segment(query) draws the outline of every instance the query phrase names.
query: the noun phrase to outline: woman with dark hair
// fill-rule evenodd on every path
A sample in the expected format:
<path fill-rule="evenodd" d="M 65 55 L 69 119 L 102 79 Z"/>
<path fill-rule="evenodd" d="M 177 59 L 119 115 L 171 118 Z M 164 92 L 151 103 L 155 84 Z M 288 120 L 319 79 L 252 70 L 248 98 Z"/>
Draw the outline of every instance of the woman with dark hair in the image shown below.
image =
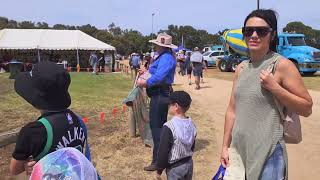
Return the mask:
<path fill-rule="evenodd" d="M 288 179 L 288 166 L 287 153 L 284 138 L 284 133 L 282 121 L 274 99 L 281 103 L 285 108 L 302 116 L 308 117 L 312 112 L 312 99 L 304 85 L 301 76 L 294 64 L 289 60 L 276 53 L 277 37 L 277 18 L 274 10 L 255 10 L 247 16 L 244 23 L 243 31 L 244 39 L 248 47 L 250 60 L 242 62 L 236 69 L 230 101 L 226 112 L 224 130 L 224 135 L 221 156 L 221 162 L 224 167 L 230 166 L 229 159 L 228 147 L 235 148 L 241 157 L 245 168 L 246 179 L 249 180 L 273 180 Z M 274 63 L 274 68 L 270 68 L 272 63 Z"/>

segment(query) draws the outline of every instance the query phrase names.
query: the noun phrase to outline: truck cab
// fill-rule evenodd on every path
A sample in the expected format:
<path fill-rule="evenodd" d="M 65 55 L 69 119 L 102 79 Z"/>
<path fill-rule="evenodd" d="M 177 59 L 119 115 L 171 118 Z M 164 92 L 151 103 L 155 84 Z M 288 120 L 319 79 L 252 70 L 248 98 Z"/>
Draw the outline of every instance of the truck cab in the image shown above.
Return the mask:
<path fill-rule="evenodd" d="M 300 34 L 283 33 L 278 35 L 279 41 L 278 40 L 277 51 L 278 53 L 290 60 L 295 64 L 299 71 L 307 75 L 311 75 L 320 70 L 320 50 L 306 45 L 305 39 L 305 35 L 301 34 Z"/>

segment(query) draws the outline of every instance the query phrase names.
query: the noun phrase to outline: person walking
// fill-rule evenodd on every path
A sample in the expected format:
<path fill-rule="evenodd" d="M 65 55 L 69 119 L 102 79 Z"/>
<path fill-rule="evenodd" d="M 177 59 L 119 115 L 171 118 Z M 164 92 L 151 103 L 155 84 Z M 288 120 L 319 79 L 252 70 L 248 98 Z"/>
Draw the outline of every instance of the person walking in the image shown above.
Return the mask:
<path fill-rule="evenodd" d="M 288 161 L 286 147 L 284 139 L 284 129 L 279 111 L 275 102 L 275 99 L 283 105 L 285 109 L 303 116 L 307 117 L 311 115 L 313 102 L 294 63 L 276 53 L 277 38 L 277 18 L 274 10 L 266 10 L 260 9 L 252 12 L 247 16 L 244 22 L 243 33 L 244 39 L 248 47 L 248 51 L 250 60 L 244 61 L 236 68 L 232 91 L 225 118 L 224 133 L 221 155 L 221 164 L 225 167 L 230 166 L 229 158 L 228 147 L 234 148 L 240 155 L 244 165 L 246 178 L 248 180 L 277 180 L 288 179 Z M 274 66 L 271 68 L 272 62 Z"/>
<path fill-rule="evenodd" d="M 191 52 L 187 52 L 185 63 L 186 69 L 187 74 L 188 78 L 189 85 L 192 85 L 191 79 L 192 69 L 192 64 L 190 60 Z"/>
<path fill-rule="evenodd" d="M 160 139 L 161 131 L 164 124 L 167 120 L 168 108 L 168 103 L 164 100 L 168 98 L 173 90 L 172 85 L 174 81 L 174 78 L 176 66 L 176 61 L 171 50 L 178 47 L 172 44 L 172 36 L 162 33 L 157 36 L 156 40 L 150 40 L 151 43 L 155 44 L 155 48 L 159 55 L 157 57 L 152 63 L 149 68 L 150 78 L 146 80 L 142 80 L 137 82 L 137 86 L 147 88 L 147 93 L 150 98 L 150 108 L 149 112 L 150 126 L 152 134 L 153 142 L 154 143 L 152 161 L 150 165 L 144 168 L 144 170 L 149 171 L 156 171 L 156 164 L 158 155 L 158 151 Z"/>
<path fill-rule="evenodd" d="M 106 72 L 111 72 L 112 70 L 112 53 L 111 55 L 110 51 L 105 51 L 104 54 L 104 63 L 105 61 L 104 70 Z"/>
<path fill-rule="evenodd" d="M 200 52 L 198 47 L 195 47 L 193 52 L 190 58 L 191 63 L 192 61 L 193 69 L 193 74 L 195 78 L 195 80 L 196 88 L 194 89 L 199 90 L 200 88 L 200 78 L 202 74 L 203 70 L 203 56 Z"/>
<path fill-rule="evenodd" d="M 96 74 L 97 74 L 97 70 L 98 58 L 95 52 L 93 52 L 95 51 L 91 52 L 89 59 L 89 63 L 93 69 L 93 72 L 91 73 Z"/>
<path fill-rule="evenodd" d="M 185 51 L 183 50 L 179 50 L 178 54 L 177 55 L 177 60 L 179 64 L 179 69 L 180 69 L 178 73 L 179 74 L 182 76 L 184 76 L 186 74 L 185 61 L 186 56 L 185 55 Z"/>
<path fill-rule="evenodd" d="M 140 70 L 140 64 L 141 62 L 140 55 L 136 53 L 133 53 L 130 59 L 129 64 L 132 70 L 133 68 L 135 75 L 136 78 L 139 68 Z"/>

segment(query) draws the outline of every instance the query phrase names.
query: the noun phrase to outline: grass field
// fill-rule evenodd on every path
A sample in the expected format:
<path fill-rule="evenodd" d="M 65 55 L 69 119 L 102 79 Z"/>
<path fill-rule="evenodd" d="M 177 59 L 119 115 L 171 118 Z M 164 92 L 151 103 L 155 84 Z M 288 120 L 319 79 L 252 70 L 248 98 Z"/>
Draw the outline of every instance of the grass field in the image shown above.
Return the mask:
<path fill-rule="evenodd" d="M 222 72 L 218 69 L 214 67 L 215 68 L 211 68 L 206 72 L 205 73 L 205 77 L 208 77 L 220 79 L 232 81 L 234 76 L 234 73 L 230 72 Z M 320 91 L 320 75 L 318 72 L 316 75 L 310 76 L 302 76 L 305 86 L 309 89 Z"/>
<path fill-rule="evenodd" d="M 110 111 L 115 106 L 122 107 L 121 103 L 123 99 L 128 93 L 132 86 L 131 80 L 122 76 L 121 74 L 114 74 L 100 75 L 96 76 L 88 73 L 71 73 L 71 77 L 72 81 L 69 89 L 72 99 L 71 109 L 83 116 L 91 116 L 96 114 L 101 111 Z M 0 74 L 0 109 L 1 113 L 0 120 L 0 132 L 2 132 L 23 125 L 28 122 L 34 120 L 38 115 L 38 111 L 16 94 L 13 88 L 14 81 L 8 79 L 8 74 Z"/>
<path fill-rule="evenodd" d="M 70 108 L 75 112 L 84 117 L 89 117 L 89 121 L 87 124 L 89 131 L 89 143 L 91 143 L 93 160 L 101 174 L 103 177 L 105 175 L 104 170 L 110 172 L 111 170 L 107 168 L 102 171 L 99 167 L 103 166 L 108 159 L 107 157 L 112 155 L 115 151 L 121 149 L 126 146 L 132 146 L 128 141 L 136 144 L 141 142 L 139 138 L 132 139 L 128 137 L 128 125 L 127 121 L 128 117 L 128 109 L 124 114 L 122 111 L 122 101 L 128 94 L 132 87 L 132 83 L 131 79 L 120 74 L 102 74 L 97 76 L 89 73 L 71 73 L 71 77 L 72 81 L 69 89 L 72 99 L 72 104 Z M 8 79 L 9 74 L 0 74 L 0 125 L 0 132 L 6 131 L 17 127 L 21 127 L 28 122 L 35 120 L 39 115 L 38 111 L 36 110 L 19 96 L 14 91 L 13 87 L 14 81 Z M 8 173 L 9 160 L 15 144 L 13 144 L 0 149 L 0 174 L 6 176 Z M 99 112 L 105 112 L 106 120 L 102 125 L 100 122 L 98 116 Z M 118 112 L 115 118 L 112 117 L 112 109 L 117 106 Z M 142 143 L 139 145 L 143 147 Z"/>
<path fill-rule="evenodd" d="M 145 172 L 141 169 L 151 161 L 151 149 L 144 147 L 139 137 L 135 138 L 129 137 L 128 126 L 128 122 L 129 112 L 121 113 L 122 101 L 128 94 L 132 86 L 132 80 L 128 77 L 118 74 L 103 74 L 96 76 L 89 73 L 71 73 L 72 82 L 69 89 L 72 99 L 71 109 L 83 117 L 89 117 L 89 121 L 87 124 L 89 131 L 89 142 L 91 146 L 93 161 L 98 171 L 103 178 L 114 179 L 154 179 L 154 174 Z M 0 132 L 12 129 L 23 125 L 35 119 L 39 114 L 35 109 L 15 93 L 13 89 L 13 80 L 8 80 L 8 74 L 0 74 Z M 12 144 L 0 149 L 0 173 L 5 180 L 8 176 L 9 161 L 15 144 Z M 196 145 L 195 162 L 199 163 L 204 161 L 202 153 L 208 151 L 204 149 L 209 143 L 203 139 L 199 138 Z M 228 80 L 232 80 L 234 73 L 223 73 L 214 68 L 205 73 L 205 77 L 211 77 Z M 320 90 L 320 76 L 303 77 L 305 83 L 308 88 L 316 90 Z M 191 116 L 195 118 L 196 122 L 206 118 L 202 112 L 201 108 L 192 108 L 190 111 Z M 98 119 L 98 113 L 102 111 L 106 113 L 106 119 L 105 123 L 101 124 Z M 115 119 L 112 116 L 112 109 L 116 106 L 118 109 L 118 114 Z M 201 166 L 195 166 L 195 172 L 201 172 Z M 178 83 L 173 89 L 182 89 Z M 217 147 L 214 143 L 210 148 Z"/>
<path fill-rule="evenodd" d="M 129 115 L 129 111 L 121 112 L 122 106 L 121 102 L 128 94 L 132 86 L 132 80 L 128 77 L 118 74 L 108 74 L 95 76 L 89 73 L 71 73 L 72 82 L 69 91 L 72 97 L 72 102 L 71 109 L 84 117 L 89 117 L 89 121 L 87 124 L 89 131 L 89 141 L 91 148 L 93 162 L 103 179 L 134 179 L 138 180 L 145 179 L 154 179 L 155 175 L 154 172 L 144 172 L 142 168 L 151 162 L 152 149 L 144 146 L 140 137 L 133 138 L 129 137 L 128 123 Z M 9 130 L 23 125 L 39 116 L 39 113 L 14 92 L 13 87 L 14 80 L 8 80 L 8 74 L 0 74 L 0 108 L 0 132 Z M 15 143 L 0 149 L 0 173 L 4 179 L 10 179 L 8 172 L 11 155 L 14 149 Z M 198 154 L 203 150 L 208 142 L 203 140 L 198 140 L 196 150 Z M 102 124 L 99 122 L 98 113 L 102 111 L 106 112 L 106 121 Z M 114 119 L 111 114 L 114 106 L 118 106 L 118 115 Z M 191 110 L 190 114 L 198 118 L 203 117 L 197 111 Z M 175 85 L 174 88 L 179 89 L 180 85 Z"/>

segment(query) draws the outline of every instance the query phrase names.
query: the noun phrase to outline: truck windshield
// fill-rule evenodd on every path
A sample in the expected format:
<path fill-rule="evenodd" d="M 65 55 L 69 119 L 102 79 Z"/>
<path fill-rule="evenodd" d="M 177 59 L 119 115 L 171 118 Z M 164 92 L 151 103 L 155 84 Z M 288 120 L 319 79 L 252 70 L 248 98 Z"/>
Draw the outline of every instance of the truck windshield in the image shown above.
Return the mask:
<path fill-rule="evenodd" d="M 303 37 L 288 37 L 288 41 L 289 45 L 294 46 L 306 46 L 306 45 L 305 41 Z"/>
<path fill-rule="evenodd" d="M 212 53 L 209 51 L 204 53 L 203 52 L 203 56 L 207 56 Z"/>

